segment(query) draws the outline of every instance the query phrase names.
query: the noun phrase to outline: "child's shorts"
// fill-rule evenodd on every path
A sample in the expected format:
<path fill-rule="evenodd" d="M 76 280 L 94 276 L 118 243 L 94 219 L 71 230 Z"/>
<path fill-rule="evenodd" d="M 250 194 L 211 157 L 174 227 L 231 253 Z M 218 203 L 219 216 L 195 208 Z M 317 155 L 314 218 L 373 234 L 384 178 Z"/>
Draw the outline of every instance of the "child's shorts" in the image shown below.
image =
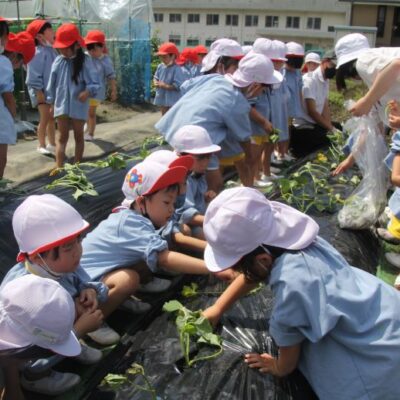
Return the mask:
<path fill-rule="evenodd" d="M 245 155 L 241 146 L 239 142 L 231 139 L 232 140 L 225 140 L 220 144 L 221 148 L 219 155 L 219 162 L 221 166 L 230 166 L 234 165 L 234 163 L 239 161 L 245 158 Z"/>
<path fill-rule="evenodd" d="M 269 137 L 266 135 L 253 135 L 255 136 L 251 136 L 251 144 L 259 145 L 259 146 L 269 142 Z"/>
<path fill-rule="evenodd" d="M 100 100 L 94 98 L 90 98 L 89 101 L 89 106 L 91 107 L 95 107 L 99 106 L 100 102 Z"/>
<path fill-rule="evenodd" d="M 240 153 L 233 156 L 222 158 L 220 158 L 219 162 L 221 166 L 232 166 L 237 162 L 246 158 L 244 153 Z"/>

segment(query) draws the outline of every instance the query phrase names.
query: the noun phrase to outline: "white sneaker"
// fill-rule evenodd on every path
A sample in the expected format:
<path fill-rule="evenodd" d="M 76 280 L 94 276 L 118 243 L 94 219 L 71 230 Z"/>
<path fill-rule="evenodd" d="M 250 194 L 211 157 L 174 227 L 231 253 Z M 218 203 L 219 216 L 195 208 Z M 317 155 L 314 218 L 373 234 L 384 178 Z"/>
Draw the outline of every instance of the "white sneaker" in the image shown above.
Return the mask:
<path fill-rule="evenodd" d="M 273 182 L 275 180 L 283 178 L 283 176 L 281 175 L 277 175 L 273 173 L 272 173 L 268 176 L 264 174 L 261 175 L 261 180 L 264 182 Z"/>
<path fill-rule="evenodd" d="M 134 314 L 142 314 L 146 313 L 151 310 L 152 307 L 150 303 L 143 302 L 135 297 L 134 296 L 130 296 L 129 298 L 122 303 L 120 307 Z"/>
<path fill-rule="evenodd" d="M 63 393 L 69 390 L 79 384 L 81 379 L 77 374 L 69 373 L 63 373 L 51 370 L 51 374 L 41 379 L 32 381 L 25 378 L 23 374 L 22 375 L 20 381 L 21 384 L 24 389 L 33 392 L 49 395 L 58 395 Z"/>
<path fill-rule="evenodd" d="M 169 289 L 171 285 L 172 282 L 170 280 L 154 277 L 153 278 L 149 283 L 145 284 L 141 284 L 138 289 L 139 294 L 140 293 L 160 293 L 165 291 Z"/>
<path fill-rule="evenodd" d="M 272 181 L 267 181 L 269 182 L 259 179 L 261 180 L 255 180 L 253 186 L 257 188 L 265 188 L 270 186 L 274 184 L 273 183 Z"/>
<path fill-rule="evenodd" d="M 46 146 L 46 150 L 47 150 L 52 154 L 54 155 L 56 150 L 56 147 L 50 144 L 47 144 Z"/>
<path fill-rule="evenodd" d="M 228 180 L 225 185 L 226 188 L 241 187 L 243 186 L 240 182 L 231 180 Z"/>
<path fill-rule="evenodd" d="M 388 262 L 392 265 L 398 268 L 400 268 L 400 254 L 392 252 L 387 252 L 389 253 L 385 253 L 385 257 Z"/>
<path fill-rule="evenodd" d="M 89 141 L 89 142 L 94 140 L 94 137 L 88 133 L 85 133 L 84 135 L 84 139 L 85 141 Z"/>
<path fill-rule="evenodd" d="M 284 163 L 284 160 L 278 156 L 275 156 L 274 153 L 271 157 L 271 163 L 276 165 L 280 165 Z"/>
<path fill-rule="evenodd" d="M 111 345 L 117 343 L 120 339 L 120 335 L 106 324 L 107 323 L 103 323 L 98 329 L 94 331 L 87 334 L 87 336 L 97 343 L 103 345 Z"/>
<path fill-rule="evenodd" d="M 88 365 L 97 363 L 103 356 L 102 352 L 99 350 L 89 346 L 82 341 L 80 341 L 81 345 L 81 353 L 77 356 L 74 358 L 82 364 Z"/>
<path fill-rule="evenodd" d="M 281 169 L 273 166 L 270 166 L 270 172 L 276 174 L 277 174 L 281 173 Z"/>
<path fill-rule="evenodd" d="M 38 147 L 37 150 L 37 152 L 43 155 L 51 155 L 52 153 L 46 148 L 42 147 Z"/>
<path fill-rule="evenodd" d="M 283 160 L 289 162 L 291 162 L 295 160 L 295 157 L 293 157 L 287 153 L 283 156 Z"/>

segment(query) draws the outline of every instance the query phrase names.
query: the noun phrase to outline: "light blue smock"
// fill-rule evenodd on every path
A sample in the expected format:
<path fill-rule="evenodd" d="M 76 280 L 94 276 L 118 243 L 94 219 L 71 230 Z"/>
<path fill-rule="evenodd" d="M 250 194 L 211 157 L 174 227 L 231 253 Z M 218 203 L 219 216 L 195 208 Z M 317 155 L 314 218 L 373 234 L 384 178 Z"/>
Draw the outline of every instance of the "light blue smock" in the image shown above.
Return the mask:
<path fill-rule="evenodd" d="M 82 240 L 83 254 L 81 260 L 81 265 L 93 280 L 101 280 L 104 275 L 114 270 L 130 267 L 143 260 L 152 272 L 157 272 L 158 257 L 158 253 L 168 249 L 168 243 L 159 236 L 150 220 L 130 209 L 121 209 L 120 211 L 111 213 L 107 219 L 103 221 L 91 232 Z"/>
<path fill-rule="evenodd" d="M 73 63 L 73 59 L 67 58 L 59 55 L 53 63 L 51 71 L 50 78 L 47 88 L 47 95 L 46 102 L 54 105 L 54 117 L 65 115 L 73 119 L 87 120 L 89 107 L 89 101 L 82 102 L 78 100 L 78 94 L 88 89 L 90 98 L 94 98 L 97 94 L 100 88 L 100 78 L 90 56 L 85 55 L 85 61 L 78 77 L 78 85 L 72 80 Z"/>
<path fill-rule="evenodd" d="M 52 65 L 58 55 L 55 49 L 49 46 L 38 45 L 33 59 L 28 63 L 27 68 L 26 84 L 28 88 L 28 92 L 30 97 L 32 106 L 36 107 L 38 103 L 36 93 L 38 91 L 43 91 L 46 100 L 48 94 L 47 91 L 47 87 L 50 77 Z"/>
<path fill-rule="evenodd" d="M 188 63 L 178 66 L 180 67 L 183 79 L 183 82 L 187 81 L 200 75 L 200 67 L 199 65 L 188 62 Z"/>
<path fill-rule="evenodd" d="M 392 137 L 392 141 L 389 154 L 386 157 L 384 161 L 389 170 L 392 171 L 393 162 L 396 155 L 400 155 L 400 131 L 397 131 Z M 396 218 L 400 219 L 400 188 L 396 187 L 395 191 L 390 198 L 388 204 L 390 211 L 394 214 Z"/>
<path fill-rule="evenodd" d="M 248 141 L 251 135 L 251 129 L 249 116 L 250 106 L 248 102 L 239 89 L 235 87 L 221 75 L 207 79 L 203 84 L 197 85 L 189 90 L 158 122 L 155 127 L 166 139 L 170 143 L 178 129 L 185 125 L 199 125 L 207 130 L 214 145 L 219 144 L 225 139 L 239 141 Z"/>
<path fill-rule="evenodd" d="M 182 96 L 187 93 L 187 92 L 193 88 L 200 86 L 211 79 L 221 76 L 220 74 L 216 73 L 213 73 L 205 75 L 200 75 L 190 79 L 184 81 L 180 87 L 181 96 Z"/>
<path fill-rule="evenodd" d="M 327 242 L 318 236 L 315 241 L 304 250 L 285 253 L 274 262 L 269 283 L 274 295 L 274 304 L 270 321 L 270 334 L 280 347 L 301 344 L 301 353 L 298 367 L 310 383 L 320 400 L 400 400 L 400 292 L 369 273 L 350 266 L 342 256 Z"/>
<path fill-rule="evenodd" d="M 176 90 L 168 90 L 160 88 L 156 88 L 154 102 L 155 105 L 171 107 L 178 101 L 181 96 L 180 89 L 181 85 L 185 80 L 181 70 L 180 66 L 173 64 L 167 67 L 164 63 L 160 63 L 158 66 L 154 75 L 154 79 L 161 81 L 169 85 L 173 85 Z"/>
<path fill-rule="evenodd" d="M 288 98 L 288 104 L 287 102 L 288 110 L 288 114 L 289 118 L 301 117 L 302 113 L 302 106 L 301 95 L 302 91 L 303 83 L 301 72 L 299 69 L 293 70 L 295 71 L 290 71 L 284 68 L 283 73 L 284 78 L 286 81 L 287 85 L 290 95 Z"/>
<path fill-rule="evenodd" d="M 14 87 L 14 82 L 13 69 L 12 65 L 10 61 L 6 56 L 0 55 L 0 144 L 15 144 L 17 137 L 16 130 L 14 124 L 14 120 L 11 114 L 5 104 L 3 97 L 3 93 L 13 93 Z"/>
<path fill-rule="evenodd" d="M 60 279 L 56 279 L 59 284 L 74 298 L 78 297 L 81 292 L 85 289 L 92 288 L 97 292 L 97 297 L 99 302 L 105 302 L 108 297 L 108 287 L 101 282 L 91 282 L 88 275 L 80 265 L 74 272 L 67 273 L 60 277 Z M 13 280 L 29 274 L 31 273 L 25 268 L 24 262 L 20 262 L 10 269 L 10 270 L 6 275 L 1 283 L 0 290 L 4 287 L 5 284 Z"/>
<path fill-rule="evenodd" d="M 249 100 L 250 105 L 256 109 L 261 115 L 269 121 L 271 121 L 271 114 L 270 93 L 270 89 L 265 89 L 261 95 Z M 252 136 L 266 136 L 267 133 L 260 124 L 257 123 L 250 118 Z"/>
<path fill-rule="evenodd" d="M 116 75 L 111 58 L 105 54 L 100 58 L 96 58 L 89 56 L 92 60 L 93 63 L 97 70 L 99 76 L 100 82 L 100 87 L 97 94 L 94 98 L 100 101 L 105 100 L 106 96 L 106 92 L 107 84 L 108 80 L 116 78 Z"/>
<path fill-rule="evenodd" d="M 290 95 L 288 88 L 285 77 L 281 84 L 277 85 L 271 89 L 270 95 L 271 113 L 271 118 L 270 122 L 272 123 L 273 127 L 279 130 L 279 142 L 289 140 L 289 122 L 288 103 Z"/>

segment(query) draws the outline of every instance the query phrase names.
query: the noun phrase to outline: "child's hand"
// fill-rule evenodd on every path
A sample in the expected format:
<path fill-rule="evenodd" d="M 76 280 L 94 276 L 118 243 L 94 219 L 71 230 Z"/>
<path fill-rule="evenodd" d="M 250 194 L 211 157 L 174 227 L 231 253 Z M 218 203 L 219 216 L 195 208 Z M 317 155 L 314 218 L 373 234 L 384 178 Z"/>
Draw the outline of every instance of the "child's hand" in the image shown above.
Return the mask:
<path fill-rule="evenodd" d="M 245 363 L 247 363 L 250 368 L 257 368 L 260 372 L 265 373 L 270 373 L 274 375 L 278 375 L 278 371 L 276 369 L 276 359 L 267 353 L 260 354 L 256 353 L 250 353 L 245 355 Z"/>
<path fill-rule="evenodd" d="M 273 129 L 273 126 L 267 119 L 264 123 L 263 128 L 267 133 L 271 133 Z"/>
<path fill-rule="evenodd" d="M 217 195 L 215 191 L 211 190 L 207 191 L 204 195 L 206 203 L 207 202 L 209 202 L 214 199 Z"/>
<path fill-rule="evenodd" d="M 87 101 L 89 97 L 89 92 L 90 91 L 86 90 L 84 91 L 80 93 L 79 92 L 78 99 L 81 103 L 82 101 L 82 103 Z"/>
<path fill-rule="evenodd" d="M 103 321 L 103 314 L 101 310 L 98 309 L 93 312 L 85 312 L 75 321 L 74 328 L 78 336 L 81 337 L 88 333 L 93 331 L 99 328 Z"/>
<path fill-rule="evenodd" d="M 80 304 L 84 306 L 86 310 L 90 311 L 91 312 L 97 309 L 98 307 L 97 292 L 92 288 L 88 288 L 83 290 L 82 290 L 79 296 L 79 300 Z"/>
<path fill-rule="evenodd" d="M 40 90 L 36 92 L 36 96 L 38 104 L 41 105 L 39 104 L 44 104 L 46 101 L 43 91 Z"/>
<path fill-rule="evenodd" d="M 114 102 L 117 100 L 117 92 L 116 90 L 112 90 L 110 94 L 110 99 L 113 103 Z"/>
<path fill-rule="evenodd" d="M 396 100 L 391 100 L 387 103 L 387 107 L 391 115 L 392 114 L 395 116 L 400 116 L 400 109 L 398 104 Z"/>
<path fill-rule="evenodd" d="M 353 163 L 349 158 L 348 156 L 345 160 L 340 163 L 337 167 L 331 174 L 332 176 L 336 176 L 341 174 L 348 170 L 348 169 L 352 167 Z"/>

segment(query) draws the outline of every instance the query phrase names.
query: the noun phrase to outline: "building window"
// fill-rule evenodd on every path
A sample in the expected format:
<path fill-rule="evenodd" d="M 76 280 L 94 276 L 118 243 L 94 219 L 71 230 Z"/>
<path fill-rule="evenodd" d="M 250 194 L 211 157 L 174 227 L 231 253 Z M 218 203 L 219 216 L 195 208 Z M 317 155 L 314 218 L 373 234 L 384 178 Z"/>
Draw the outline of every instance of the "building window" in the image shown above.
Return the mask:
<path fill-rule="evenodd" d="M 163 14 L 161 13 L 154 13 L 154 21 L 157 22 L 163 22 Z"/>
<path fill-rule="evenodd" d="M 178 46 L 180 46 L 181 42 L 181 36 L 179 35 L 169 35 L 169 42 L 171 42 Z"/>
<path fill-rule="evenodd" d="M 206 25 L 218 25 L 219 23 L 219 15 L 217 14 L 207 14 L 206 19 Z"/>
<path fill-rule="evenodd" d="M 206 47 L 210 47 L 211 45 L 216 39 L 215 38 L 213 39 L 208 39 L 205 41 L 205 45 Z"/>
<path fill-rule="evenodd" d="M 321 30 L 321 18 L 315 17 L 308 17 L 307 20 L 307 29 Z"/>
<path fill-rule="evenodd" d="M 199 40 L 197 39 L 187 39 L 187 46 L 192 47 L 190 46 L 195 46 L 199 45 Z"/>
<path fill-rule="evenodd" d="M 288 16 L 290 17 L 286 17 L 286 28 L 288 28 L 299 29 L 300 23 L 300 17 L 294 17 Z"/>
<path fill-rule="evenodd" d="M 172 23 L 180 23 L 181 21 L 181 14 L 169 14 L 169 22 Z"/>
<path fill-rule="evenodd" d="M 256 15 L 246 15 L 245 18 L 245 26 L 249 27 L 252 26 L 258 26 L 258 16 Z"/>
<path fill-rule="evenodd" d="M 376 22 L 377 30 L 377 37 L 384 37 L 385 25 L 386 18 L 386 14 L 387 6 L 378 6 L 377 19 L 377 24 Z"/>
<path fill-rule="evenodd" d="M 200 21 L 200 14 L 188 14 L 188 23 L 199 23 Z"/>
<path fill-rule="evenodd" d="M 270 27 L 277 28 L 279 24 L 279 17 L 277 16 L 266 16 L 265 21 L 265 27 Z"/>
<path fill-rule="evenodd" d="M 335 30 L 334 26 L 328 26 L 328 32 L 334 32 Z"/>
<path fill-rule="evenodd" d="M 239 16 L 237 15 L 226 15 L 226 26 L 238 26 L 238 22 Z"/>

